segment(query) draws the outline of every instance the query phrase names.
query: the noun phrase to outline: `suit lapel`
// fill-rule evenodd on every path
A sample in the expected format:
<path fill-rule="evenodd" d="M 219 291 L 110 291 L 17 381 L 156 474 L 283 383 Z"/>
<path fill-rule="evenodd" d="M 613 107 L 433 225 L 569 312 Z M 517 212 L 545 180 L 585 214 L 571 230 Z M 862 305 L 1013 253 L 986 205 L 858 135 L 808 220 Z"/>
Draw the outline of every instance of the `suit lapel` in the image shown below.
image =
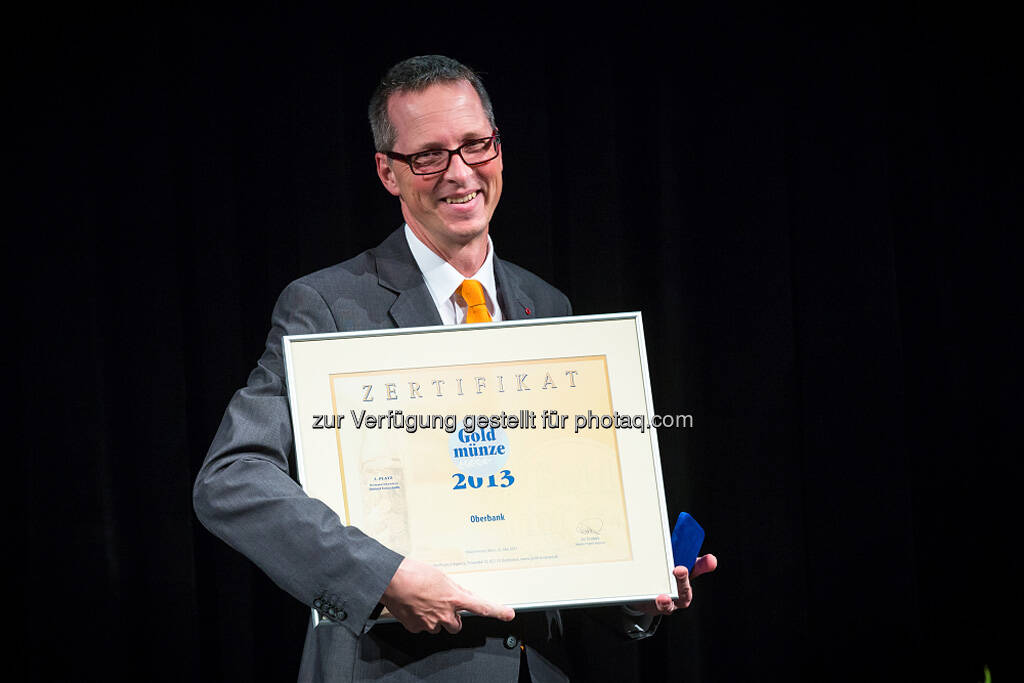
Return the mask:
<path fill-rule="evenodd" d="M 505 319 L 510 320 L 535 319 L 537 315 L 536 308 L 533 301 L 519 286 L 519 281 L 503 261 L 495 257 L 493 262 L 499 301 Z"/>
<path fill-rule="evenodd" d="M 424 283 L 419 287 L 401 292 L 397 300 L 389 312 L 398 327 L 416 327 L 441 325 L 442 323 L 434 303 Z"/>
<path fill-rule="evenodd" d="M 442 325 L 433 300 L 405 239 L 404 230 L 400 228 L 391 234 L 375 251 L 379 285 L 398 294 L 396 300 L 389 310 L 389 314 L 398 327 L 412 327 Z"/>

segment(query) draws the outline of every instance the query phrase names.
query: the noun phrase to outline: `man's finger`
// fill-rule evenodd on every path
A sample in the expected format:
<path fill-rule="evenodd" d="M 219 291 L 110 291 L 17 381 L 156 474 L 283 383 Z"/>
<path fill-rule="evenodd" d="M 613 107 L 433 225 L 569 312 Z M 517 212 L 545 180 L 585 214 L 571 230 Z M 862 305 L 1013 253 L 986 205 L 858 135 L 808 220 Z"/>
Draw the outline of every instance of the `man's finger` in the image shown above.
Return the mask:
<path fill-rule="evenodd" d="M 454 634 L 460 632 L 463 626 L 461 616 L 455 611 L 450 619 L 444 620 L 442 623 L 446 632 Z"/>
<path fill-rule="evenodd" d="M 682 608 L 688 607 L 692 600 L 692 590 L 689 579 L 689 572 L 685 566 L 678 566 L 673 569 L 673 573 L 677 581 L 677 587 L 679 596 L 675 602 L 676 606 Z"/>
<path fill-rule="evenodd" d="M 511 608 L 498 604 L 489 602 L 464 591 L 461 601 L 456 605 L 457 609 L 463 609 L 480 616 L 490 617 L 499 619 L 503 621 L 511 621 L 515 616 L 515 612 Z"/>
<path fill-rule="evenodd" d="M 696 577 L 702 574 L 710 572 L 715 570 L 717 566 L 717 558 L 712 554 L 708 554 L 697 558 L 691 576 Z"/>

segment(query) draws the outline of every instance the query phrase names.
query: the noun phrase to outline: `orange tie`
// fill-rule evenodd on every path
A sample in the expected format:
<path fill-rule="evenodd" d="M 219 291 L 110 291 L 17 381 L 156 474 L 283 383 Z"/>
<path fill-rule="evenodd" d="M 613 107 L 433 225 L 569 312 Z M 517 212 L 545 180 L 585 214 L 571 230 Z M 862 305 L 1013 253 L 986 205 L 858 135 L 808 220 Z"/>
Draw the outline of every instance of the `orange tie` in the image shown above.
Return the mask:
<path fill-rule="evenodd" d="M 468 323 L 491 322 L 492 318 L 488 311 L 485 300 L 483 287 L 479 281 L 475 280 L 467 279 L 457 288 L 457 293 L 461 296 L 468 306 L 466 321 Z"/>

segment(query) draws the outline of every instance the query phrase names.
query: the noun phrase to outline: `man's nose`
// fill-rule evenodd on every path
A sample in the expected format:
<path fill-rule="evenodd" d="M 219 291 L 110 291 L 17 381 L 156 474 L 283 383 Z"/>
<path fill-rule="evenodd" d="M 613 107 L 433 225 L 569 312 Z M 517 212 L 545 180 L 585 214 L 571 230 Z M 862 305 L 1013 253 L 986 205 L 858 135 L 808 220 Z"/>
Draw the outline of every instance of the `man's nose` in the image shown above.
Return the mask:
<path fill-rule="evenodd" d="M 444 174 L 446 178 L 457 180 L 471 176 L 473 173 L 473 169 L 462 158 L 460 154 L 456 153 L 452 155 L 448 168 Z"/>

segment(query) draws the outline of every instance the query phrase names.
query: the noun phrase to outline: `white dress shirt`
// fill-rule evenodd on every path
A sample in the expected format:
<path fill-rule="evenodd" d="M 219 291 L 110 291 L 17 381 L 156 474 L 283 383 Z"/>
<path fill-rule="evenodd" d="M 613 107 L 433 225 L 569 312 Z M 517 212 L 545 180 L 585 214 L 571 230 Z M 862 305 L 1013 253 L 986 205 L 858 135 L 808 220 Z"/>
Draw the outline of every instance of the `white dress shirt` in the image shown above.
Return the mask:
<path fill-rule="evenodd" d="M 488 251 L 484 263 L 472 277 L 467 278 L 418 239 L 406 223 L 404 227 L 405 236 L 415 261 L 423 276 L 443 324 L 450 325 L 465 323 L 468 308 L 462 298 L 455 292 L 465 279 L 474 279 L 482 284 L 488 311 L 495 322 L 504 320 L 498 302 L 493 266 L 493 243 L 488 235 Z"/>

